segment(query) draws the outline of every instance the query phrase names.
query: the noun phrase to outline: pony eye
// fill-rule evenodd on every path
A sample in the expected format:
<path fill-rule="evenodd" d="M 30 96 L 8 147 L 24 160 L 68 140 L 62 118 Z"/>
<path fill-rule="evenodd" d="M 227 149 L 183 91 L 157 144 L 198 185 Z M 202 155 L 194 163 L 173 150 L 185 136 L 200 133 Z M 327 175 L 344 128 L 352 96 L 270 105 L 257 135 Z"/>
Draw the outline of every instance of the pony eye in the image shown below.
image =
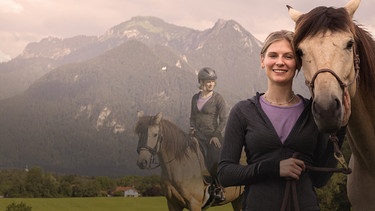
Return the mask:
<path fill-rule="evenodd" d="M 152 135 L 154 136 L 152 137 L 157 137 L 159 135 L 156 133 Z"/>
<path fill-rule="evenodd" d="M 299 47 L 296 51 L 297 58 L 298 57 L 302 57 L 303 56 L 303 52 Z"/>
<path fill-rule="evenodd" d="M 346 49 L 348 50 L 352 49 L 353 45 L 354 45 L 354 41 L 352 40 L 350 40 L 347 44 Z"/>

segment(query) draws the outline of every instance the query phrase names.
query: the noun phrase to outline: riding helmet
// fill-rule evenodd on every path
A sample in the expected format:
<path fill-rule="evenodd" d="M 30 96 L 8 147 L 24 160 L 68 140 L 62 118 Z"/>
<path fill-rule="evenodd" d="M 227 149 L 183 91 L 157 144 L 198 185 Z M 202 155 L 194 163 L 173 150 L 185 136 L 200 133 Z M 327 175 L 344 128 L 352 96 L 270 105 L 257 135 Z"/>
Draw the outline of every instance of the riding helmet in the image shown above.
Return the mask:
<path fill-rule="evenodd" d="M 199 83 L 201 79 L 203 81 L 208 80 L 216 80 L 217 78 L 216 72 L 212 68 L 206 67 L 204 68 L 203 68 L 199 71 L 198 76 L 198 81 Z"/>

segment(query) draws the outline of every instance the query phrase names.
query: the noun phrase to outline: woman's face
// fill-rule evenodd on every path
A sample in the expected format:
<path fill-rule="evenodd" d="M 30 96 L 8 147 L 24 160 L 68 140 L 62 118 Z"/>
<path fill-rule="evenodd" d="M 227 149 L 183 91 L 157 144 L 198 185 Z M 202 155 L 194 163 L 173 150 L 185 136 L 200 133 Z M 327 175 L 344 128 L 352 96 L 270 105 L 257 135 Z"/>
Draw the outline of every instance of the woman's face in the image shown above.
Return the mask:
<path fill-rule="evenodd" d="M 279 83 L 283 84 L 292 82 L 292 80 L 295 74 L 296 68 L 296 62 L 294 53 L 291 44 L 287 40 L 283 39 L 284 40 L 276 41 L 269 46 L 265 53 L 261 57 L 261 62 L 262 68 L 265 68 L 267 77 L 271 82 L 275 83 Z"/>
<path fill-rule="evenodd" d="M 215 80 L 206 80 L 204 81 L 203 82 L 203 90 L 209 92 L 213 91 L 216 83 Z"/>

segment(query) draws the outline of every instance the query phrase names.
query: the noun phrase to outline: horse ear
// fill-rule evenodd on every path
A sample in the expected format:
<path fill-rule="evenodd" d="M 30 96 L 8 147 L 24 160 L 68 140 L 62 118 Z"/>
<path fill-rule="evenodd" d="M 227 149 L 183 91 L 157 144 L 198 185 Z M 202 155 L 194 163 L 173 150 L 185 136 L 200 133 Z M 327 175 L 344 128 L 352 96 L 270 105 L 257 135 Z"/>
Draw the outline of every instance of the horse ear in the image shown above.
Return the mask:
<path fill-rule="evenodd" d="M 138 118 L 139 118 L 143 117 L 144 113 L 143 111 L 138 111 L 137 114 Z"/>
<path fill-rule="evenodd" d="M 358 8 L 361 1 L 362 0 L 351 0 L 343 7 L 346 9 L 349 14 L 352 19 L 353 17 L 355 12 Z"/>
<path fill-rule="evenodd" d="M 288 4 L 287 6 L 289 15 L 294 22 L 298 22 L 296 21 L 304 14 L 300 12 L 301 11 L 296 10 L 290 6 Z"/>
<path fill-rule="evenodd" d="M 161 122 L 162 118 L 162 112 L 160 112 L 156 115 L 155 115 L 153 119 L 155 124 L 159 124 Z"/>

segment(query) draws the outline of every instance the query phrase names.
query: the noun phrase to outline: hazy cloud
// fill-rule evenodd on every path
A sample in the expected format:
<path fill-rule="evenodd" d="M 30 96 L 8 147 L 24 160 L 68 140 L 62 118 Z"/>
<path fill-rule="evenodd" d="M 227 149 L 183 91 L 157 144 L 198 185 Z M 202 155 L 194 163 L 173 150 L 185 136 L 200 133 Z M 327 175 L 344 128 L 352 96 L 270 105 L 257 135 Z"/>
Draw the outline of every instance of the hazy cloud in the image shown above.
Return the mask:
<path fill-rule="evenodd" d="M 12 0 L 1 0 L 0 3 L 0 12 L 3 13 L 20 13 L 23 9 L 22 5 L 19 4 Z"/>
<path fill-rule="evenodd" d="M 307 12 L 319 5 L 340 7 L 346 4 L 347 0 L 326 1 L 322 0 L 307 1 L 301 0 L 274 0 L 264 1 L 234 0 L 207 0 L 203 1 L 193 0 L 187 1 L 175 0 L 80 0 L 0 0 L 0 47 L 0 51 L 13 58 L 21 53 L 28 42 L 36 42 L 47 36 L 68 37 L 79 35 L 100 35 L 110 28 L 130 19 L 135 16 L 154 16 L 160 18 L 169 23 L 201 30 L 211 28 L 218 19 L 235 20 L 255 36 L 262 41 L 269 32 L 281 29 L 293 29 L 294 25 L 287 13 L 286 4 L 290 5 L 302 12 Z M 372 10 L 375 6 L 375 0 L 362 1 L 354 18 L 374 34 L 375 30 L 375 14 Z"/>

